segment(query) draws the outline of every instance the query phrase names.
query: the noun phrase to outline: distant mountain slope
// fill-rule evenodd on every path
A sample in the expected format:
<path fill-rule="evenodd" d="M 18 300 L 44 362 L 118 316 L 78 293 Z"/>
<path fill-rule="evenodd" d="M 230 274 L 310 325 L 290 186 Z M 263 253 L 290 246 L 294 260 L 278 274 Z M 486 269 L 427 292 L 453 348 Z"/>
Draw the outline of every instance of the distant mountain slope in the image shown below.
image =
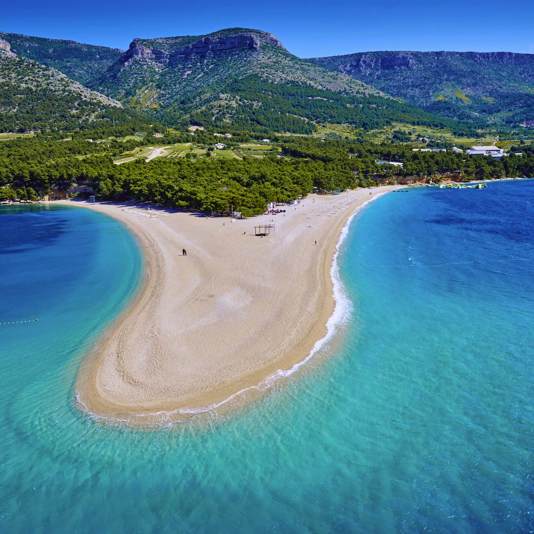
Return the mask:
<path fill-rule="evenodd" d="M 9 44 L 0 38 L 0 131 L 46 130 L 75 129 L 104 120 L 109 120 L 121 117 L 124 112 L 120 103 L 85 87 L 56 70 L 19 56 L 12 52 Z"/>
<path fill-rule="evenodd" d="M 385 92 L 431 111 L 459 119 L 480 120 L 491 123 L 517 125 L 534 119 L 534 54 L 457 52 L 368 52 L 313 59 L 313 63 L 337 72 L 347 74 L 356 79 L 372 85 Z"/>
<path fill-rule="evenodd" d="M 273 35 L 262 31 L 245 29 L 227 29 L 207 35 L 134 40 L 127 51 L 100 77 L 90 82 L 89 86 L 137 109 L 150 111 L 157 117 L 170 123 L 194 122 L 206 125 L 226 123 L 245 129 L 263 128 L 268 130 L 305 132 L 313 130 L 313 121 L 345 122 L 364 127 L 380 126 L 392 120 L 432 120 L 429 116 L 383 95 L 380 91 L 342 74 L 334 73 L 291 55 Z"/>
<path fill-rule="evenodd" d="M 33 60 L 56 69 L 73 79 L 83 84 L 100 75 L 123 54 L 121 50 L 106 47 L 83 44 L 72 41 L 52 39 L 0 32 L 0 38 L 10 43 L 12 49 L 17 55 Z"/>

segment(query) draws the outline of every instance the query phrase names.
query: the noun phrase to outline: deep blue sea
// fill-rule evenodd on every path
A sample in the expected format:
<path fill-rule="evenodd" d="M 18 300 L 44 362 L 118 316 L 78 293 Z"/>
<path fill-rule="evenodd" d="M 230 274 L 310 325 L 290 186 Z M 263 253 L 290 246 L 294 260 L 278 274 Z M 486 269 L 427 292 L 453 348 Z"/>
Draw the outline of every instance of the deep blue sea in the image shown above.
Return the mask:
<path fill-rule="evenodd" d="M 134 430 L 96 422 L 75 408 L 73 386 L 84 351 L 134 294 L 142 269 L 140 254 L 132 237 L 118 222 L 80 208 L 0 208 L 0 533 L 205 532 L 372 532 L 521 533 L 534 531 L 534 181 L 490 183 L 485 190 L 441 190 L 428 188 L 389 194 L 372 203 L 353 221 L 339 257 L 340 274 L 354 311 L 328 356 L 323 355 L 259 401 L 230 416 L 205 418 L 198 422 L 155 431 Z"/>

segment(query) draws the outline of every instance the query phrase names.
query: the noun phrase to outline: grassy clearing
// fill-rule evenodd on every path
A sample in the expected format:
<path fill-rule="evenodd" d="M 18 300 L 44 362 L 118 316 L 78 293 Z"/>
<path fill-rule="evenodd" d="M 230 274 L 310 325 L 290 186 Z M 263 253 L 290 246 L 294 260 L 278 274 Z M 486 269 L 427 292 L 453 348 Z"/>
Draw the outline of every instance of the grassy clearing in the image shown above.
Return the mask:
<path fill-rule="evenodd" d="M 227 159 L 225 160 L 234 159 L 242 159 L 232 150 L 216 150 L 211 153 L 213 158 L 222 159 Z"/>
<path fill-rule="evenodd" d="M 118 141 L 124 143 L 130 141 L 143 141 L 145 137 L 145 133 L 138 133 L 134 135 L 130 135 L 119 137 L 112 136 L 102 139 L 95 139 L 92 141 L 99 144 L 104 143 L 108 143 L 112 141 Z"/>
<path fill-rule="evenodd" d="M 269 144 L 247 143 L 242 143 L 237 147 L 233 148 L 233 152 L 235 153 L 238 158 L 251 157 L 261 158 L 269 155 L 278 154 L 280 150 L 279 147 Z"/>
<path fill-rule="evenodd" d="M 33 132 L 27 133 L 11 133 L 7 132 L 9 133 L 0 133 L 0 141 L 3 140 L 11 140 L 23 138 L 27 138 L 34 137 L 35 134 Z"/>
<path fill-rule="evenodd" d="M 340 137 L 348 139 L 354 139 L 359 132 L 359 130 L 349 125 L 343 124 L 322 124 L 317 126 L 315 131 L 313 134 L 314 137 L 326 138 L 331 137 Z"/>
<path fill-rule="evenodd" d="M 201 157 L 208 157 L 208 152 L 213 158 L 226 159 L 242 159 L 245 157 L 255 157 L 262 158 L 269 154 L 278 153 L 280 149 L 275 146 L 265 144 L 243 143 L 233 147 L 220 150 L 209 150 L 210 147 L 191 143 L 179 143 L 171 145 L 152 145 L 135 148 L 134 150 L 123 153 L 119 158 L 115 159 L 115 164 L 122 164 L 141 159 L 169 158 L 174 159 L 188 157 L 196 158 Z"/>
<path fill-rule="evenodd" d="M 146 146 L 144 147 L 138 147 L 131 151 L 126 152 L 114 161 L 117 164 L 122 164 L 126 163 L 140 159 L 147 159 L 157 147 L 153 146 Z"/>

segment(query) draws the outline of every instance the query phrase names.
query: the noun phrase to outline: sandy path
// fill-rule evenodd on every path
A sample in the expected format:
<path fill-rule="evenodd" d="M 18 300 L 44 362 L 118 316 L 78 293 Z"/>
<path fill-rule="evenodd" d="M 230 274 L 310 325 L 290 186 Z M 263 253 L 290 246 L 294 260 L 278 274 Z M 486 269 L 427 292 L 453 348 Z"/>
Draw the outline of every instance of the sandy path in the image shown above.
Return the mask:
<path fill-rule="evenodd" d="M 156 148 L 150 152 L 146 159 L 146 162 L 149 162 L 154 159 L 161 156 L 165 153 L 165 149 L 163 148 Z"/>
<path fill-rule="evenodd" d="M 366 202 L 392 188 L 360 189 L 333 196 L 310 196 L 281 214 L 240 221 L 104 204 L 85 205 L 123 221 L 136 235 L 144 251 L 145 267 L 144 285 L 132 304 L 111 327 L 82 365 L 77 382 L 79 403 L 92 413 L 144 424 L 153 424 L 183 419 L 189 414 L 220 403 L 237 392 L 255 386 L 280 369 L 287 369 L 307 356 L 317 340 L 326 334 L 326 323 L 334 308 L 330 270 L 340 232 L 349 217 Z M 252 236 L 254 225 L 275 223 L 275 230 L 269 237 L 261 238 Z M 187 249 L 187 256 L 182 256 L 182 248 Z"/>

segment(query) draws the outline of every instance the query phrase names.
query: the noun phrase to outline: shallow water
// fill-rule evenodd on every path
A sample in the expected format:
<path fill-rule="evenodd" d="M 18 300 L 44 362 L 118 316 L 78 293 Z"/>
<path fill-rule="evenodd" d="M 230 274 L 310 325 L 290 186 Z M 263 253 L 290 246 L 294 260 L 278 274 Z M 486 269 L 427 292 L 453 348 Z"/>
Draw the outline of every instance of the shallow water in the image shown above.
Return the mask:
<path fill-rule="evenodd" d="M 436 532 L 524 532 L 534 529 L 534 376 L 531 368 L 534 340 L 534 182 L 491 183 L 486 190 L 416 190 L 388 195 L 371 204 L 352 224 L 340 257 L 340 273 L 355 309 L 333 354 L 291 379 L 266 398 L 231 416 L 152 432 L 110 427 L 92 420 L 74 408 L 72 389 L 79 361 L 90 340 L 115 316 L 132 294 L 140 276 L 140 259 L 134 241 L 121 225 L 101 215 L 79 209 L 0 209 L 0 408 L 0 532 L 87 532 L 104 531 L 157 532 L 263 532 L 272 531 L 411 532 L 425 529 Z"/>

